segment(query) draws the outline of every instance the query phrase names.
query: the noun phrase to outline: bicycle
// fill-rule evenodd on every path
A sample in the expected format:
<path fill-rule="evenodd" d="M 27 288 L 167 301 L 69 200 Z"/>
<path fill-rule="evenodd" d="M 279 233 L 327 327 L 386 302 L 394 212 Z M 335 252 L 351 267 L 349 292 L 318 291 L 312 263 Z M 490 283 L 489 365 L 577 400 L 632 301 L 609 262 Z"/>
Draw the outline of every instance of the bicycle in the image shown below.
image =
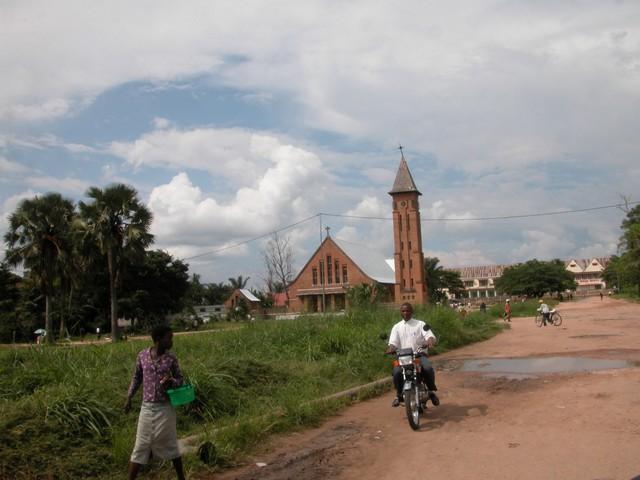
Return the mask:
<path fill-rule="evenodd" d="M 561 315 L 557 310 L 553 309 L 550 312 L 548 323 L 554 326 L 561 326 L 563 319 Z M 536 312 L 535 323 L 538 327 L 542 327 L 544 322 L 543 321 L 543 316 L 540 312 Z"/>

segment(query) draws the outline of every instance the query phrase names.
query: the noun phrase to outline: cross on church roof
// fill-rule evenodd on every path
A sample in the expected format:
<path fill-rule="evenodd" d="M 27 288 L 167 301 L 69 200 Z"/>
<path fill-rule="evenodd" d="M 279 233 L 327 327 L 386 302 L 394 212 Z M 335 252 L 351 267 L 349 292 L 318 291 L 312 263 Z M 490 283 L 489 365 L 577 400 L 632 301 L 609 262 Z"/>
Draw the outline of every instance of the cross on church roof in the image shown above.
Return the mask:
<path fill-rule="evenodd" d="M 330 227 L 328 226 L 325 227 L 326 232 L 326 236 L 329 237 L 329 235 Z"/>

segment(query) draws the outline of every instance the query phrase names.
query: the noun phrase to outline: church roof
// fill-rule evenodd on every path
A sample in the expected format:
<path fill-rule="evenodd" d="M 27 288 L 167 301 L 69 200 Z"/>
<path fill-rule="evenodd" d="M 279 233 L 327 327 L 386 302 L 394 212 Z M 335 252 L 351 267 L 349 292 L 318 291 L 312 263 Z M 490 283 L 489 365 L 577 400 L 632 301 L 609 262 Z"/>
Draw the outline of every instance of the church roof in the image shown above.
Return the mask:
<path fill-rule="evenodd" d="M 347 241 L 333 237 L 332 239 L 337 245 L 360 269 L 364 274 L 377 282 L 387 284 L 395 284 L 395 274 L 394 269 L 390 266 L 393 264 L 393 260 L 389 263 L 384 256 L 377 252 L 370 249 L 364 245 Z"/>
<path fill-rule="evenodd" d="M 258 298 L 253 295 L 251 291 L 247 289 L 238 289 L 241 294 L 248 300 L 252 302 L 261 302 Z"/>
<path fill-rule="evenodd" d="M 408 192 L 415 192 L 421 195 L 421 192 L 418 191 L 408 167 L 407 163 L 403 155 L 402 156 L 395 180 L 392 189 L 389 194 L 403 193 Z"/>

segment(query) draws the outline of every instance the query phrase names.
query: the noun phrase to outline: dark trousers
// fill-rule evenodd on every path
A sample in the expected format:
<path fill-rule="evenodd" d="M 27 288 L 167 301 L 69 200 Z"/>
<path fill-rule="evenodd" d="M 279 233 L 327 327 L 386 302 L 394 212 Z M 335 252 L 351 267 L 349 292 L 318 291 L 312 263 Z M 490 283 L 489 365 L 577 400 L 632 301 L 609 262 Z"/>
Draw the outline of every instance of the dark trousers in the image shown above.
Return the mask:
<path fill-rule="evenodd" d="M 422 369 L 422 378 L 429 391 L 434 391 L 438 390 L 435 384 L 435 372 L 433 367 L 425 355 L 419 355 Z M 403 382 L 402 367 L 398 366 L 393 368 L 392 374 L 394 385 L 396 389 L 398 397 L 401 398 L 403 394 Z"/>
<path fill-rule="evenodd" d="M 548 313 L 544 313 L 542 314 L 543 318 L 544 325 L 546 326 L 548 322 L 550 324 L 552 323 L 550 319 L 550 312 Z"/>

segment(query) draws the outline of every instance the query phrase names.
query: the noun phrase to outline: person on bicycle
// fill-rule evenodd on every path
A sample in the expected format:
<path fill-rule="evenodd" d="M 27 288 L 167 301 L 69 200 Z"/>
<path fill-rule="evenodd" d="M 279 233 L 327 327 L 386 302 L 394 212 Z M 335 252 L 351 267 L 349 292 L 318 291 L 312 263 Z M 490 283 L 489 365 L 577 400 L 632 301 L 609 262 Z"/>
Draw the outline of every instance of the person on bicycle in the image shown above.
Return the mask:
<path fill-rule="evenodd" d="M 543 319 L 543 325 L 546 327 L 547 323 L 551 323 L 550 319 L 551 311 L 548 305 L 541 299 L 539 301 L 539 308 L 536 310 L 542 315 Z"/>
<path fill-rule="evenodd" d="M 412 318 L 413 308 L 411 304 L 407 302 L 401 305 L 400 312 L 402 320 L 394 325 L 391 331 L 388 347 L 385 353 L 394 353 L 397 349 L 408 348 L 412 348 L 414 353 L 418 353 L 421 362 L 422 378 L 430 392 L 429 397 L 434 406 L 438 406 L 440 402 L 435 392 L 437 388 L 435 384 L 435 372 L 426 355 L 427 348 L 435 346 L 436 340 L 435 334 L 431 330 L 423 321 Z M 396 408 L 403 400 L 403 381 L 402 368 L 399 366 L 395 366 L 392 372 L 393 381 L 397 392 L 397 396 L 391 405 Z"/>

